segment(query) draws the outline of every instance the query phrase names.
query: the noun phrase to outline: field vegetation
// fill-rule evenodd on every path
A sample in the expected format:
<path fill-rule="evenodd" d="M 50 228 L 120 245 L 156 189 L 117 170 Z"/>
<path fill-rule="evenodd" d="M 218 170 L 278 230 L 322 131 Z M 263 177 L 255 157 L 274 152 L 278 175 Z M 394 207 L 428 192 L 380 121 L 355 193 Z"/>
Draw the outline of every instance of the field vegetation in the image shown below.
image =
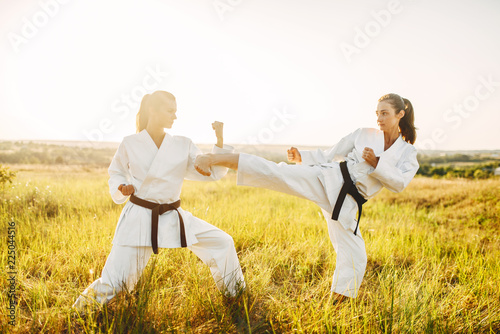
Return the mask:
<path fill-rule="evenodd" d="M 219 182 L 185 182 L 182 195 L 183 208 L 219 227 L 233 236 L 248 287 L 240 301 L 225 300 L 217 290 L 207 267 L 186 249 L 161 249 L 159 256 L 154 254 L 136 290 L 123 292 L 109 304 L 83 317 L 75 315 L 70 307 L 81 292 L 99 276 L 111 247 L 111 241 L 122 206 L 114 204 L 108 194 L 106 168 L 26 165 L 10 167 L 18 173 L 11 185 L 7 182 L 0 199 L 1 255 L 4 272 L 9 271 L 7 258 L 9 222 L 15 222 L 15 271 L 17 300 L 14 325 L 10 325 L 7 274 L 0 276 L 0 333 L 291 333 L 499 333 L 500 327 L 500 179 L 492 178 L 484 180 L 416 178 L 402 194 L 385 191 L 366 204 L 360 229 L 367 246 L 368 266 L 358 298 L 334 306 L 329 293 L 335 262 L 335 255 L 320 210 L 313 204 L 298 198 L 265 190 L 236 186 L 234 172 Z"/>

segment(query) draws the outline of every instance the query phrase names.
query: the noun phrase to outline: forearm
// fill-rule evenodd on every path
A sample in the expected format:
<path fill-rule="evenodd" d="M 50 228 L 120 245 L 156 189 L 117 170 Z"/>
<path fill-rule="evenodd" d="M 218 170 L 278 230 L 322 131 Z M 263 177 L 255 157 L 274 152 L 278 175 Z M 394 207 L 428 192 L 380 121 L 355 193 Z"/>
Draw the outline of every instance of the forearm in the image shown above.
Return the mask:
<path fill-rule="evenodd" d="M 221 166 L 236 170 L 238 169 L 239 154 L 235 153 L 231 153 L 233 154 L 212 154 L 208 155 L 210 158 L 210 165 L 213 166 Z"/>
<path fill-rule="evenodd" d="M 223 137 L 217 137 L 217 141 L 216 146 L 220 148 L 223 148 Z"/>

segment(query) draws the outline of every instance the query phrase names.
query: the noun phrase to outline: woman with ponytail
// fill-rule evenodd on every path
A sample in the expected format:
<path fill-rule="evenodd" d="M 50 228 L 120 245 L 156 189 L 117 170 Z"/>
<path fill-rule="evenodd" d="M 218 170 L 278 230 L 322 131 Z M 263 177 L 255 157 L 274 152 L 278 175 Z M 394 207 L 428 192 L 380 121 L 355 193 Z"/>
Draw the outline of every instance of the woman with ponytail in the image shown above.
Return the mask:
<path fill-rule="evenodd" d="M 183 179 L 206 181 L 220 179 L 228 172 L 226 167 L 213 167 L 210 177 L 199 174 L 194 167 L 195 158 L 201 153 L 189 138 L 170 135 L 163 130 L 171 128 L 176 118 L 177 105 L 174 95 L 164 91 L 157 91 L 143 97 L 136 121 L 137 133 L 124 138 L 111 162 L 109 169 L 109 188 L 112 199 L 117 204 L 121 204 L 128 200 L 123 209 L 117 224 L 111 251 L 107 259 L 100 278 L 92 283 L 82 294 L 72 306 L 81 313 L 85 313 L 87 307 L 108 302 L 120 291 L 124 289 L 132 290 L 142 273 L 152 253 L 157 254 L 159 248 L 187 247 L 209 266 L 218 289 L 230 298 L 236 296 L 246 287 L 232 238 L 228 234 L 191 214 L 180 207 L 180 196 Z M 215 121 L 212 125 L 218 141 L 211 152 L 216 153 L 233 153 L 232 147 L 223 144 L 223 124 Z"/>
<path fill-rule="evenodd" d="M 394 192 L 400 192 L 406 188 L 418 170 L 417 152 L 413 144 L 416 139 L 416 129 L 414 125 L 414 111 L 411 102 L 396 94 L 388 94 L 381 97 L 378 101 L 376 112 L 379 129 L 361 128 L 348 135 L 328 150 L 305 151 L 292 147 L 288 150 L 288 159 L 297 165 L 279 164 L 248 154 L 210 154 L 198 156 L 194 167 L 203 175 L 210 175 L 211 166 L 223 166 L 238 170 L 237 184 L 265 188 L 293 195 L 313 201 L 320 207 L 327 222 L 330 239 L 337 254 L 337 258 L 331 291 L 335 301 L 341 301 L 348 297 L 356 298 L 364 275 L 367 262 L 365 246 L 359 227 L 363 203 L 372 198 L 384 187 Z"/>

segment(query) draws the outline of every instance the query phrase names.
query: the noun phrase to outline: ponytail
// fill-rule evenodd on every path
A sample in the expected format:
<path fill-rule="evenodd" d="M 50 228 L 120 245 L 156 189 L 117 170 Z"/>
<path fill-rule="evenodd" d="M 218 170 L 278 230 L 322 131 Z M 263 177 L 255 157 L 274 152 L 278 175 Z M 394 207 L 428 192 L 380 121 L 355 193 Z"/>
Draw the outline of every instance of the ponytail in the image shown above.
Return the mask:
<path fill-rule="evenodd" d="M 387 101 L 393 106 L 396 111 L 396 114 L 399 114 L 403 109 L 405 113 L 404 116 L 400 119 L 399 124 L 399 128 L 402 136 L 405 141 L 411 144 L 415 144 L 417 134 L 416 133 L 417 129 L 414 124 L 414 110 L 412 105 L 409 100 L 398 95 L 393 93 L 391 93 L 383 96 L 378 100 L 379 102 L 383 101 Z"/>
<path fill-rule="evenodd" d="M 138 133 L 145 129 L 147 125 L 149 118 L 149 99 L 151 95 L 150 94 L 145 94 L 142 100 L 139 111 L 137 114 L 136 119 L 136 132 Z"/>
<path fill-rule="evenodd" d="M 403 139 L 409 143 L 414 144 L 416 140 L 416 128 L 414 124 L 414 110 L 412 105 L 410 101 L 406 98 L 402 98 L 404 102 L 405 106 L 405 113 L 404 117 L 400 120 L 399 125 L 402 135 Z"/>

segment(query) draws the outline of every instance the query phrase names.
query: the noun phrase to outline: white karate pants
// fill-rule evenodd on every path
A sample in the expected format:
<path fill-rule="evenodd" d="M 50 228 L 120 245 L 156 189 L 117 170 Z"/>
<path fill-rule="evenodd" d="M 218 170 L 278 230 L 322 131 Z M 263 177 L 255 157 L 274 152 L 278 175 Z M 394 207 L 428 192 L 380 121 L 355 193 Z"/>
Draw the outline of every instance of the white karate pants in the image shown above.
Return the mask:
<path fill-rule="evenodd" d="M 76 310 L 83 311 L 90 304 L 98 303 L 103 304 L 108 302 L 119 292 L 125 289 L 132 291 L 146 266 L 152 253 L 151 246 L 143 247 L 113 245 L 99 279 L 95 281 L 82 293 L 73 305 Z M 196 231 L 195 235 L 199 242 L 187 247 L 194 253 L 210 268 L 213 277 L 219 290 L 227 296 L 236 296 L 245 286 L 244 277 L 240 266 L 232 237 L 216 227 L 196 217 L 191 217 L 191 228 Z"/>
<path fill-rule="evenodd" d="M 336 267 L 333 277 L 331 291 L 340 294 L 350 297 L 356 297 L 365 272 L 367 260 L 365 245 L 359 228 L 355 236 L 352 230 L 347 230 L 337 221 L 331 219 L 333 208 L 328 199 L 324 188 L 319 178 L 322 174 L 320 166 L 289 165 L 285 163 L 275 163 L 259 157 L 241 153 L 239 159 L 237 185 L 243 185 L 264 188 L 281 192 L 307 199 L 317 204 L 322 208 L 329 208 L 328 212 L 321 209 L 327 222 L 330 239 L 337 254 L 336 261 Z"/>

